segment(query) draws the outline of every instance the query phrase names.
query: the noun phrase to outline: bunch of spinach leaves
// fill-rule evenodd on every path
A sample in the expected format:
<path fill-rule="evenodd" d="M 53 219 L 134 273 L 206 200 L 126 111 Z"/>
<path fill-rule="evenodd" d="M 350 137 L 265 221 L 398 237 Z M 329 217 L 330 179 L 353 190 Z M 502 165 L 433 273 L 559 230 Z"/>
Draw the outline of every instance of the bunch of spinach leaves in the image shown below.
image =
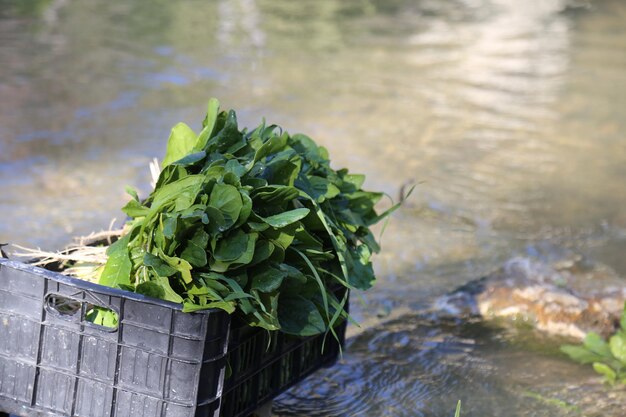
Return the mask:
<path fill-rule="evenodd" d="M 122 210 L 130 217 L 127 233 L 107 249 L 108 258 L 99 283 L 183 304 L 186 312 L 217 307 L 231 313 L 238 310 L 250 325 L 302 336 L 312 335 L 333 330 L 333 324 L 348 316 L 344 309 L 348 292 L 338 298 L 335 286 L 368 290 L 375 280 L 369 256 L 380 249 L 369 227 L 393 211 L 397 205 L 380 215 L 373 209 L 383 194 L 361 190 L 365 176 L 350 174 L 344 169 L 336 171 L 330 167 L 328 151 L 301 133 L 291 136 L 275 125 L 266 126 L 265 122 L 253 130 L 239 129 L 235 111 L 220 111 L 218 101 L 212 98 L 199 135 L 183 123 L 177 124 L 172 130 L 156 187 L 146 200 L 141 201 L 133 190 L 128 190 L 133 198 Z"/>

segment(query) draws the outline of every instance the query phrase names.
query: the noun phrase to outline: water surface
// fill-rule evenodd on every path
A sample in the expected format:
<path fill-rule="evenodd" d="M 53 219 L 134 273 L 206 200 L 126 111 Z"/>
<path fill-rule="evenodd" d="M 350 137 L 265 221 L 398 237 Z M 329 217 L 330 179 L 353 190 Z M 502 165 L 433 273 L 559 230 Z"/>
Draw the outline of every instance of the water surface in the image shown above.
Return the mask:
<path fill-rule="evenodd" d="M 390 223 L 383 238 L 383 251 L 376 259 L 379 285 L 364 297 L 368 304 L 354 303 L 355 315 L 367 324 L 390 311 L 407 312 L 400 319 L 355 330 L 342 364 L 322 373 L 278 400 L 275 411 L 283 415 L 450 415 L 457 398 L 463 398 L 470 416 L 503 415 L 519 416 L 568 414 L 571 410 L 553 406 L 522 393 L 529 389 L 573 401 L 582 395 L 567 395 L 566 386 L 593 374 L 554 355 L 554 343 L 535 349 L 520 348 L 505 335 L 479 327 L 425 323 L 418 312 L 432 297 L 487 272 L 518 253 L 541 257 L 569 249 L 604 263 L 626 277 L 626 191 L 626 6 L 621 0 L 462 0 L 434 1 L 332 0 L 312 1 L 260 0 L 205 1 L 0 0 L 0 240 L 50 249 L 62 247 L 72 236 L 107 227 L 126 200 L 123 189 L 128 183 L 148 193 L 150 159 L 162 156 L 170 127 L 180 120 L 198 128 L 209 96 L 238 111 L 242 125 L 254 126 L 264 117 L 295 132 L 305 132 L 330 149 L 334 165 L 366 174 L 368 188 L 384 190 L 395 198 L 404 184 L 418 183 L 409 203 Z M 541 377 L 525 374 L 527 362 L 544 370 Z"/>

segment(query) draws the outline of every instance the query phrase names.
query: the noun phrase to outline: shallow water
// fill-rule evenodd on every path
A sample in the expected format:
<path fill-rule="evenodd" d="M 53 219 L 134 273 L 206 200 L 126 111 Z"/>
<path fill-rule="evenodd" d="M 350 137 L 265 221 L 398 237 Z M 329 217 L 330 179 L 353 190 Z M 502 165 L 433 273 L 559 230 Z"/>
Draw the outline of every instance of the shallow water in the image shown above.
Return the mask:
<path fill-rule="evenodd" d="M 542 0 L 322 1 L 251 0 L 213 1 L 0 0 L 0 240 L 51 249 L 61 247 L 74 235 L 108 227 L 125 201 L 124 186 L 129 183 L 146 193 L 149 185 L 148 161 L 162 155 L 170 126 L 182 120 L 198 128 L 209 96 L 219 97 L 224 106 L 238 109 L 242 125 L 254 126 L 263 116 L 294 131 L 305 132 L 329 148 L 336 167 L 347 166 L 368 176 L 367 186 L 397 196 L 402 185 L 413 182 L 418 184 L 406 207 L 388 224 L 377 264 L 380 285 L 364 296 L 368 304 L 353 303 L 356 316 L 367 324 L 361 332 L 355 329 L 342 364 L 315 377 L 279 399 L 275 409 L 283 415 L 451 415 L 457 398 L 462 398 L 469 416 L 503 415 L 505 405 L 509 415 L 567 415 L 570 411 L 521 394 L 530 385 L 543 395 L 568 396 L 562 390 L 592 373 L 562 360 L 550 347 L 525 351 L 497 332 L 484 336 L 478 325 L 460 329 L 442 324 L 424 324 L 417 313 L 430 298 L 489 271 L 517 253 L 549 259 L 571 250 L 606 264 L 626 277 L 626 191 L 626 5 L 622 1 Z M 527 362 L 543 370 L 544 378 L 523 379 Z M 403 317 L 377 325 L 389 311 L 406 311 Z"/>

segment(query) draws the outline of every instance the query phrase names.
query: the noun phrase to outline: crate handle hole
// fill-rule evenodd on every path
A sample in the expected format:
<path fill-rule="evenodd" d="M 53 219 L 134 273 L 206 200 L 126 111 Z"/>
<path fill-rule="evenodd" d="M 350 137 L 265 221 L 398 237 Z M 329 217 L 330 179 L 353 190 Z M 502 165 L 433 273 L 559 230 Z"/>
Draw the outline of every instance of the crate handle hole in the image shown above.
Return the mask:
<path fill-rule="evenodd" d="M 47 297 L 46 304 L 47 308 L 60 316 L 65 318 L 69 318 L 80 317 L 81 310 L 82 306 L 81 302 L 76 300 L 58 295 L 51 294 Z"/>
<path fill-rule="evenodd" d="M 108 331 L 114 331 L 118 329 L 119 321 L 118 313 L 112 309 L 108 308 L 56 294 L 49 294 L 46 299 L 46 306 L 47 310 L 66 320 L 77 322 L 83 322 L 93 327 Z"/>
<path fill-rule="evenodd" d="M 85 321 L 92 324 L 97 327 L 101 327 L 108 331 L 117 330 L 119 323 L 119 318 L 118 314 L 114 310 L 107 308 L 91 304 L 86 304 Z"/>

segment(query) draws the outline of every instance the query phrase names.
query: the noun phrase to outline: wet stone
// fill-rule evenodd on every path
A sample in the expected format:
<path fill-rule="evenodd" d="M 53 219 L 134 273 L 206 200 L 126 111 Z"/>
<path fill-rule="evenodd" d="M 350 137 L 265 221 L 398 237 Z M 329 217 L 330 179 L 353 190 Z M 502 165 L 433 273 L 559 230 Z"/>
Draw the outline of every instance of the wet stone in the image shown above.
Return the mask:
<path fill-rule="evenodd" d="M 581 258 L 571 258 L 549 263 L 525 257 L 518 257 L 507 262 L 498 270 L 485 277 L 471 282 L 437 299 L 434 303 L 434 310 L 440 314 L 458 317 L 473 316 L 480 316 L 487 319 L 502 318 L 517 323 L 529 324 L 538 330 L 554 335 L 583 339 L 588 332 L 593 331 L 607 337 L 617 329 L 626 298 L 626 285 L 623 279 L 608 267 L 590 262 Z"/>

